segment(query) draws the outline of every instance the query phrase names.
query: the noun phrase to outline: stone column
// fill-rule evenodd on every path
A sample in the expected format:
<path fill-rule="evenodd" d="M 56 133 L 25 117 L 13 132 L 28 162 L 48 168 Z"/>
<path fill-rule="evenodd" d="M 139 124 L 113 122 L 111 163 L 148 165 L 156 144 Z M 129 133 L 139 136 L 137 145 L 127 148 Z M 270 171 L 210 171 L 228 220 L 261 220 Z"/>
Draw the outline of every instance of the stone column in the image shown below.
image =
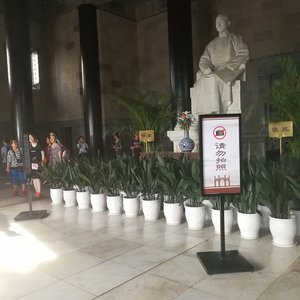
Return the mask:
<path fill-rule="evenodd" d="M 191 0 L 167 0 L 168 18 L 168 26 L 169 48 L 170 65 L 171 87 L 171 91 L 173 96 L 172 103 L 172 107 L 178 116 L 183 111 L 191 109 L 190 94 L 190 88 L 193 84 L 193 62 L 192 39 L 191 12 Z M 174 119 L 174 124 L 176 123 Z"/>
<path fill-rule="evenodd" d="M 79 30 L 80 36 L 81 58 L 82 85 L 83 91 L 84 122 L 85 128 L 85 135 L 87 142 L 89 145 L 91 155 L 95 156 L 99 155 L 103 155 L 103 146 L 104 142 L 102 130 L 102 119 L 101 98 L 99 58 L 97 23 L 97 11 L 95 6 L 88 4 L 83 4 L 78 7 L 79 17 Z"/>
<path fill-rule="evenodd" d="M 27 8 L 27 1 L 13 0 L 4 0 L 5 10 L 5 28 L 6 48 L 8 72 L 8 79 L 11 102 L 11 112 L 13 131 L 20 144 L 23 145 L 23 134 L 31 132 L 34 126 L 33 116 L 32 86 L 31 71 L 30 48 L 29 30 Z"/>

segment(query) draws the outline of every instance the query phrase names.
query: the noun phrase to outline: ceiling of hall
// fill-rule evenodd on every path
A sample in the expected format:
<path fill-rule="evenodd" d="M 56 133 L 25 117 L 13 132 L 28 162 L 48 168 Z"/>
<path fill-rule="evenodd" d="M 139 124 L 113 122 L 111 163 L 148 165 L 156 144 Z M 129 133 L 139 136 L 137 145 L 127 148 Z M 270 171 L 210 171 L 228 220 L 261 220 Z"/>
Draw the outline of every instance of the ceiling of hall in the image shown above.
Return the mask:
<path fill-rule="evenodd" d="M 162 12 L 166 10 L 167 0 L 54 0 L 50 1 L 46 0 L 28 0 L 29 12 L 30 18 L 39 21 L 48 21 L 55 18 L 60 15 L 77 8 L 80 4 L 90 4 L 94 5 L 100 9 L 111 12 L 120 16 L 122 16 L 135 21 L 147 18 Z"/>

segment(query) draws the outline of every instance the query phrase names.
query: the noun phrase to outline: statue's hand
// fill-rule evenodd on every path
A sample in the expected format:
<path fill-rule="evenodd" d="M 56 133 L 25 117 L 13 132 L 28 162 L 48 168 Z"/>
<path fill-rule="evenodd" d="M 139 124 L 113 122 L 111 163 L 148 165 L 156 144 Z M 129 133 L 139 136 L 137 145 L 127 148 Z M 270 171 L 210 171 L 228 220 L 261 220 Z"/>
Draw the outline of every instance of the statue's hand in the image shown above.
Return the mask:
<path fill-rule="evenodd" d="M 236 71 L 235 70 L 232 66 L 229 65 L 226 67 L 232 71 Z"/>
<path fill-rule="evenodd" d="M 203 75 L 207 75 L 212 74 L 212 71 L 209 67 L 206 69 L 205 70 L 203 73 Z"/>

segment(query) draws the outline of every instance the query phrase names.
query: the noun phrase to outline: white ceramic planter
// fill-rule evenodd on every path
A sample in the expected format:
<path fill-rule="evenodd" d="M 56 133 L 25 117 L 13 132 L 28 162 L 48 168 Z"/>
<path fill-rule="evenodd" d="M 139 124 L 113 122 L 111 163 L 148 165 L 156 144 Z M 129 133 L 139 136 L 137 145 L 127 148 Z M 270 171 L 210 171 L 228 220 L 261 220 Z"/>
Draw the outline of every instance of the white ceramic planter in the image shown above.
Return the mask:
<path fill-rule="evenodd" d="M 168 203 L 164 202 L 163 205 L 163 209 L 164 215 L 166 219 L 166 223 L 169 225 L 178 225 L 182 222 L 183 210 L 183 205 L 179 203 Z"/>
<path fill-rule="evenodd" d="M 148 221 L 154 221 L 158 219 L 159 219 L 160 210 L 161 206 L 161 200 L 159 199 L 155 199 L 151 200 L 142 200 L 142 208 L 145 220 Z"/>
<path fill-rule="evenodd" d="M 58 205 L 63 203 L 63 192 L 61 188 L 58 188 L 54 189 L 50 188 L 50 197 L 52 201 L 53 206 L 54 205 Z"/>
<path fill-rule="evenodd" d="M 188 224 L 188 228 L 193 230 L 197 230 L 203 228 L 206 220 L 206 211 L 207 213 L 206 207 L 205 205 L 198 207 L 188 206 L 189 201 L 188 201 L 186 202 L 185 203 L 185 214 L 186 220 Z"/>
<path fill-rule="evenodd" d="M 248 214 L 237 212 L 237 223 L 240 230 L 240 234 L 242 238 L 247 239 L 256 239 L 259 237 L 259 233 L 261 225 L 261 216 L 257 213 L 252 214 Z"/>
<path fill-rule="evenodd" d="M 123 206 L 126 217 L 135 217 L 139 215 L 140 211 L 140 202 L 138 197 L 133 198 L 129 198 L 125 197 L 123 199 Z"/>
<path fill-rule="evenodd" d="M 122 195 L 117 195 L 119 196 L 108 196 L 106 197 L 108 210 L 109 211 L 109 215 L 120 215 L 122 214 L 123 206 L 123 202 Z"/>
<path fill-rule="evenodd" d="M 236 207 L 235 208 L 233 204 L 230 204 L 230 208 L 232 209 L 233 213 L 233 225 L 236 225 L 237 223 L 237 215 L 238 211 Z"/>
<path fill-rule="evenodd" d="M 270 220 L 269 224 L 271 233 L 273 238 L 273 244 L 280 247 L 292 247 L 296 245 L 295 240 L 296 232 L 297 228 L 296 223 L 296 219 L 293 215 L 290 219 L 282 219 L 274 218 L 270 216 Z"/>
<path fill-rule="evenodd" d="M 271 211 L 270 210 L 267 206 L 259 205 L 258 204 L 258 209 L 261 213 L 262 216 L 261 221 L 261 228 L 264 229 L 269 229 L 269 216 L 271 215 Z"/>
<path fill-rule="evenodd" d="M 293 213 L 294 217 L 295 215 L 296 221 L 297 230 L 296 232 L 296 236 L 300 236 L 300 211 L 294 210 Z"/>
<path fill-rule="evenodd" d="M 77 205 L 76 198 L 76 191 L 74 190 L 63 190 L 63 198 L 65 202 L 65 207 L 73 207 Z"/>
<path fill-rule="evenodd" d="M 227 209 L 229 210 L 224 210 L 224 230 L 225 234 L 230 234 L 232 229 L 233 221 L 233 213 L 232 209 Z M 216 235 L 217 234 L 220 234 L 220 210 L 218 210 L 212 209 L 212 222 L 214 226 Z"/>
<path fill-rule="evenodd" d="M 102 193 L 104 194 L 90 194 L 90 199 L 91 205 L 93 209 L 91 210 L 94 212 L 102 212 L 106 210 L 107 210 L 106 198 L 106 194 Z"/>
<path fill-rule="evenodd" d="M 206 211 L 206 219 L 207 221 L 211 220 L 212 210 L 213 205 L 210 200 L 203 200 L 202 203 L 203 204 L 205 205 Z"/>
<path fill-rule="evenodd" d="M 78 209 L 89 209 L 90 207 L 90 193 L 89 191 L 85 191 L 81 192 L 77 191 L 76 194 L 76 198 L 78 206 Z"/>

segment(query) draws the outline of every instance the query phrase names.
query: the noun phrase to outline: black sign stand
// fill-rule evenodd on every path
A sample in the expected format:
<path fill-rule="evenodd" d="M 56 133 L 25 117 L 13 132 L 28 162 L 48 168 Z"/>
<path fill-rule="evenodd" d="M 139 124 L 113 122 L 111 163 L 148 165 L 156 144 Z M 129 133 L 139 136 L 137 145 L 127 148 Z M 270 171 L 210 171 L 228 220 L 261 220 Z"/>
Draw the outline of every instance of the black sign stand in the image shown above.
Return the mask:
<path fill-rule="evenodd" d="M 220 235 L 221 251 L 197 252 L 197 256 L 200 262 L 208 275 L 228 273 L 243 272 L 253 272 L 254 270 L 253 266 L 240 254 L 238 250 L 225 251 L 225 239 L 224 216 L 224 209 L 225 199 L 224 195 L 220 195 L 221 199 L 220 222 Z M 217 116 L 211 115 L 203 115 L 199 117 L 199 141 L 201 144 L 203 150 L 204 148 L 203 144 L 202 125 L 202 121 L 206 118 L 213 118 Z M 218 115 L 218 117 L 238 117 L 239 122 L 239 140 L 241 140 L 240 115 L 226 114 L 228 115 Z M 200 161 L 202 173 L 202 181 L 203 179 L 203 151 L 200 157 Z M 240 151 L 240 160 L 241 162 L 241 148 Z M 205 194 L 203 189 L 201 194 Z M 203 187 L 203 181 L 202 183 L 202 189 Z"/>
<path fill-rule="evenodd" d="M 220 226 L 220 235 L 221 251 L 203 252 L 198 252 L 197 256 L 199 260 L 208 275 L 227 273 L 244 272 L 253 272 L 254 270 L 253 266 L 240 254 L 238 250 L 225 251 L 225 239 L 224 216 L 224 203 L 225 201 L 224 196 L 221 196 Z"/>
<path fill-rule="evenodd" d="M 28 192 L 27 197 L 29 205 L 29 211 L 24 211 L 18 214 L 14 219 L 16 221 L 28 220 L 35 219 L 40 219 L 44 218 L 48 216 L 47 210 L 37 210 L 33 211 L 32 208 L 32 200 L 33 196 L 32 189 L 30 182 L 30 174 L 31 170 L 30 157 L 29 143 L 28 134 L 24 134 L 23 143 L 24 141 L 23 150 L 23 154 L 24 170 L 26 175 L 28 188 Z"/>

